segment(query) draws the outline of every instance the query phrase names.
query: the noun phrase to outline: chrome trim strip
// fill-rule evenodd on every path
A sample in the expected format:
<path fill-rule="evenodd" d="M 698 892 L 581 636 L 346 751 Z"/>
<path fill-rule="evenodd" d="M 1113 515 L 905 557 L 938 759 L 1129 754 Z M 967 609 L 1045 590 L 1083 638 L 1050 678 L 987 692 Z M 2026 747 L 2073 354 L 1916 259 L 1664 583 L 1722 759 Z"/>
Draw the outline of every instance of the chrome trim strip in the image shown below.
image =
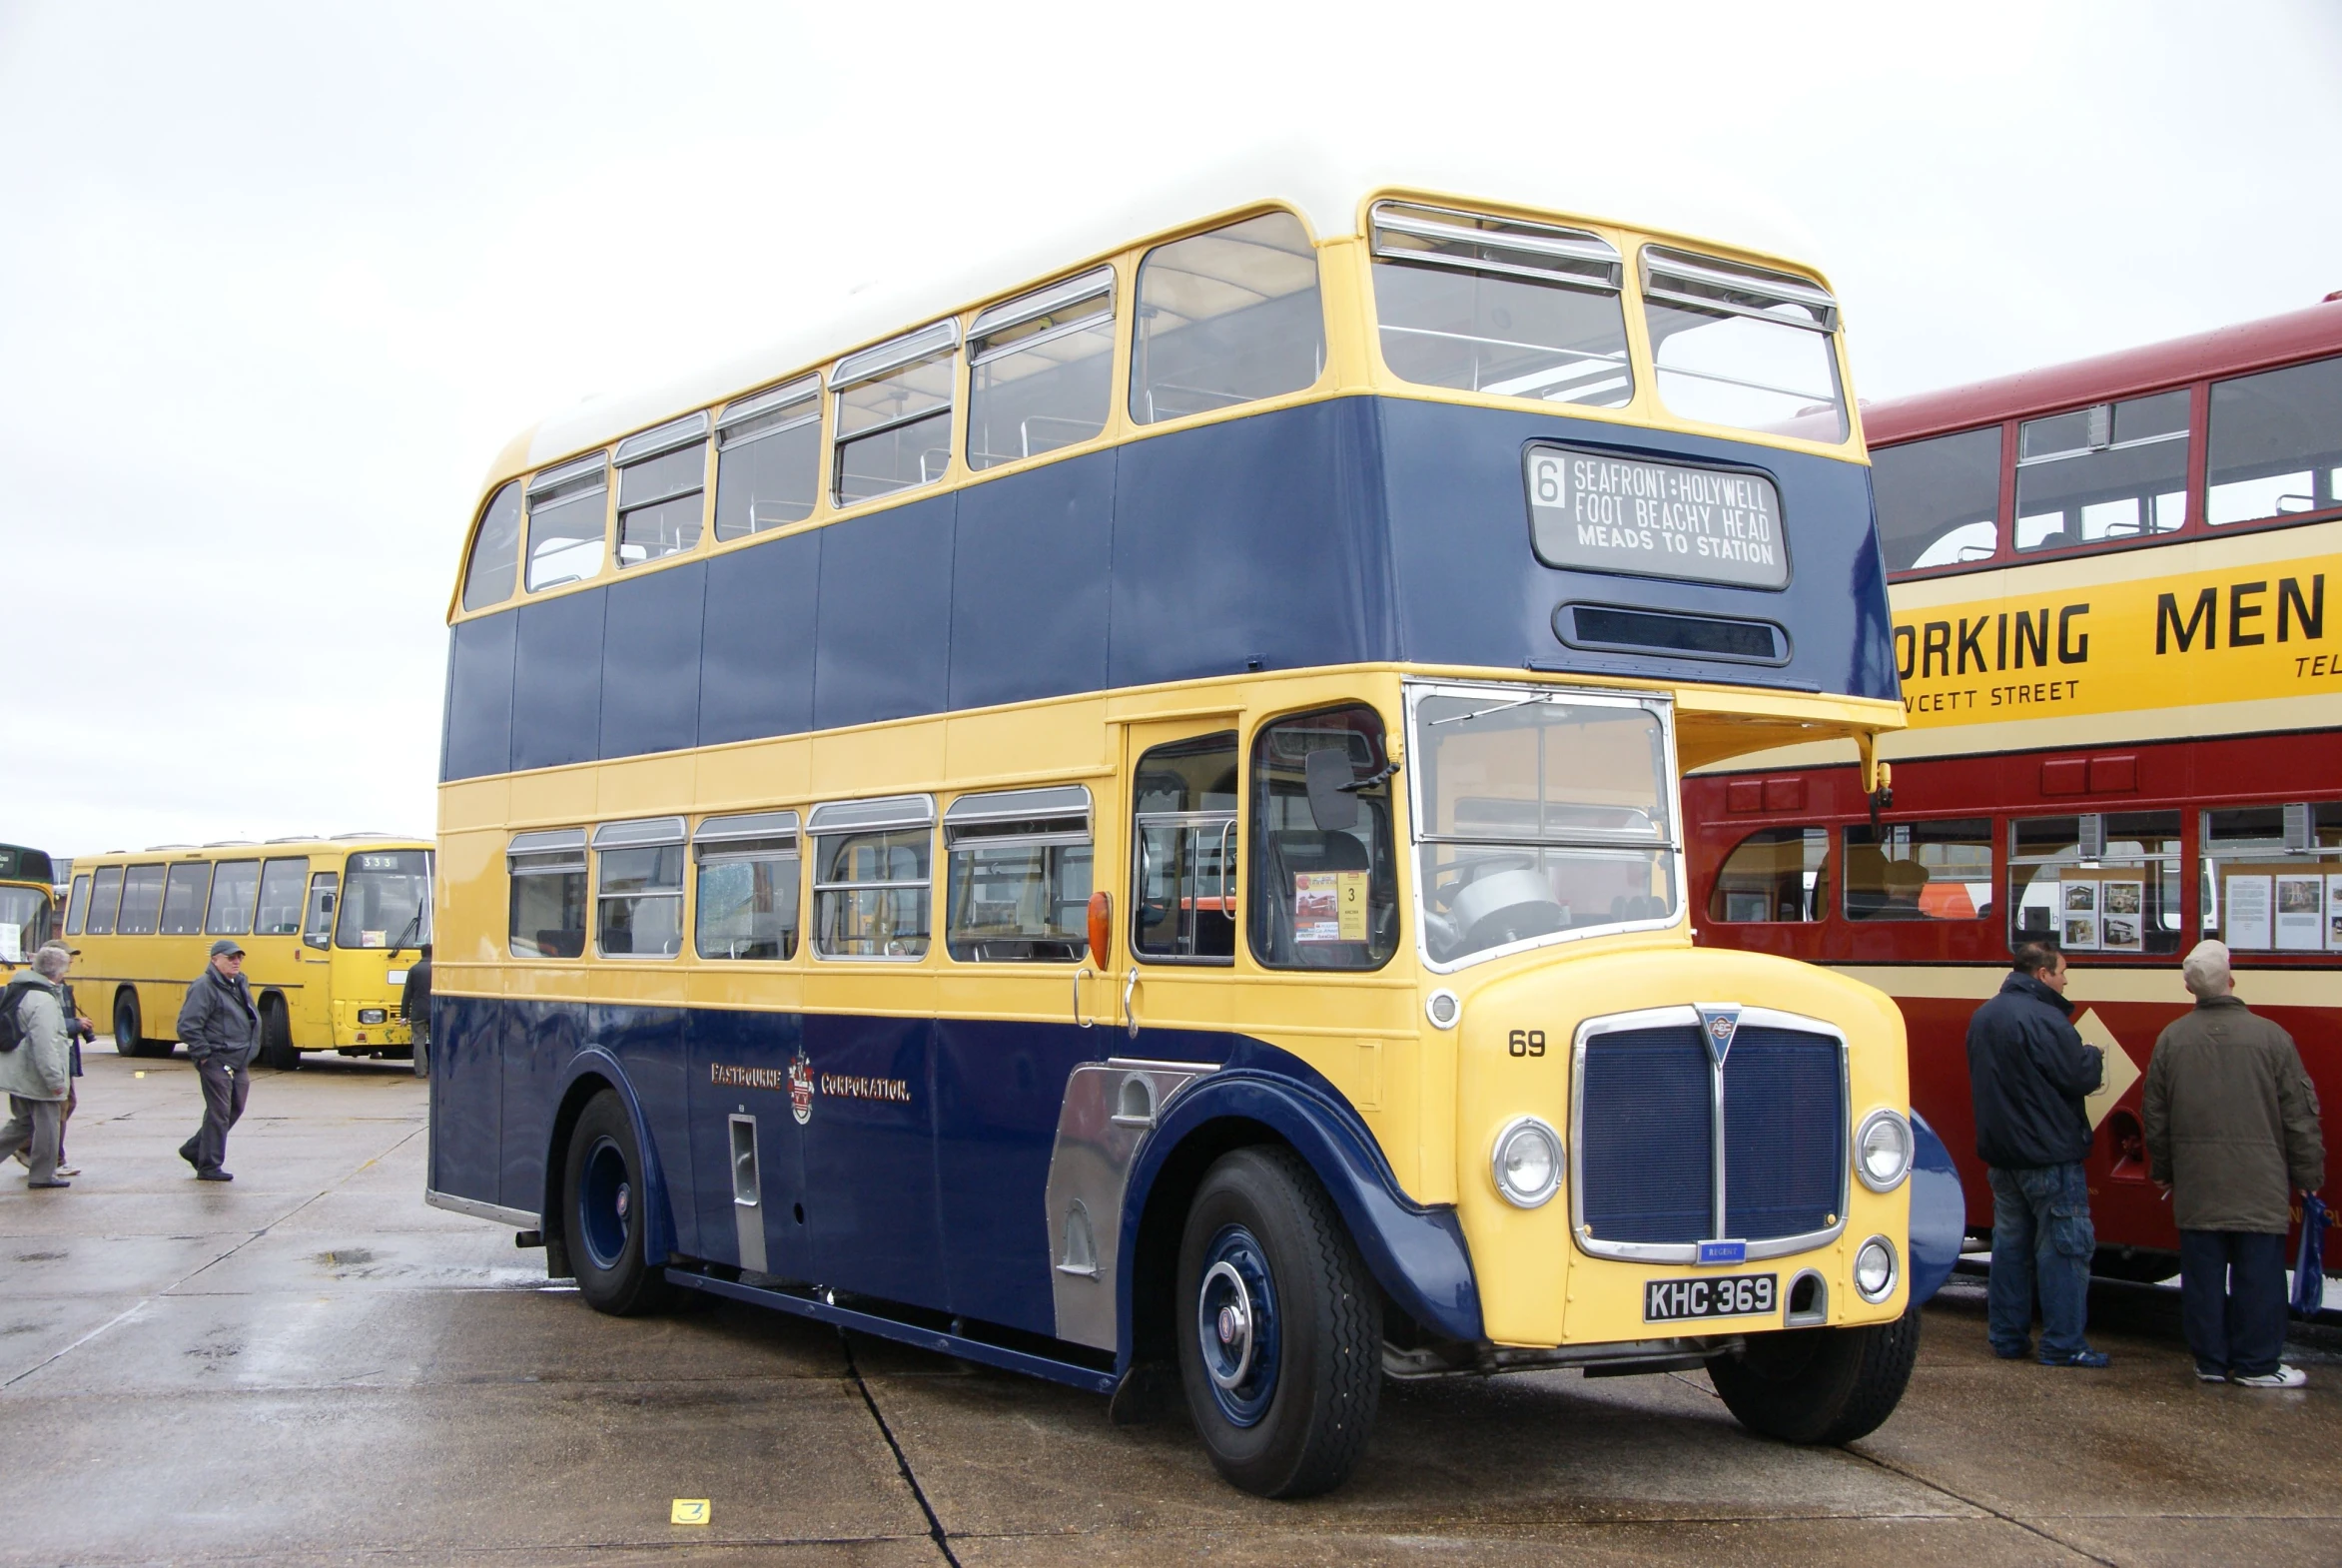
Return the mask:
<path fill-rule="evenodd" d="M 646 460 L 705 438 L 709 428 L 709 414 L 703 409 L 624 439 L 614 447 L 614 459 L 621 466 Z"/>
<path fill-rule="evenodd" d="M 958 318 L 949 318 L 840 360 L 832 373 L 831 391 L 838 393 L 938 354 L 957 349 L 960 341 Z"/>
<path fill-rule="evenodd" d="M 1604 1015 L 1582 1021 L 1573 1036 L 1570 1071 L 1570 1137 L 1567 1152 L 1572 1243 L 1589 1256 L 1650 1263 L 1698 1264 L 1700 1243 L 1660 1243 L 1605 1240 L 1587 1235 L 1583 1197 L 1584 1059 L 1587 1046 L 1594 1036 L 1631 1030 L 1676 1027 L 1700 1028 L 1701 1018 L 1697 1007 L 1686 1005 Z M 1757 1261 L 1801 1252 L 1835 1241 L 1847 1228 L 1852 1160 L 1840 1162 L 1835 1225 L 1811 1232 L 1745 1241 L 1747 1261 Z M 1781 1028 L 1826 1036 L 1837 1041 L 1841 1116 L 1850 1115 L 1850 1045 L 1842 1028 L 1824 1021 L 1768 1008 L 1742 1007 L 1739 1027 Z M 1720 1231 L 1726 1227 L 1722 1107 L 1722 1068 L 1710 1057 L 1715 1173 L 1710 1229 Z M 1719 1234 L 1706 1239 L 1739 1239 Z"/>
<path fill-rule="evenodd" d="M 587 456 L 541 471 L 530 479 L 525 492 L 527 499 L 533 504 L 547 492 L 590 474 L 607 483 L 606 453 L 596 452 Z"/>
<path fill-rule="evenodd" d="M 602 823 L 593 831 L 592 846 L 597 851 L 622 848 L 667 846 L 685 843 L 685 818 L 673 816 Z"/>
<path fill-rule="evenodd" d="M 968 331 L 971 344 L 991 334 L 1049 315 L 1058 310 L 1101 295 L 1107 301 L 1103 314 L 1111 319 L 1114 309 L 1115 274 L 1111 263 L 1028 295 L 980 311 Z"/>
<path fill-rule="evenodd" d="M 777 409 L 784 409 L 800 401 L 817 398 L 822 389 L 821 376 L 816 372 L 776 387 L 755 392 L 726 404 L 718 417 L 717 428 L 720 432 L 736 424 Z M 818 404 L 812 416 L 818 417 Z"/>
<path fill-rule="evenodd" d="M 693 843 L 705 844 L 796 837 L 799 830 L 799 815 L 795 810 L 703 818 L 693 836 Z"/>
<path fill-rule="evenodd" d="M 534 1212 L 427 1189 L 424 1195 L 426 1204 L 475 1217 L 507 1224 L 519 1229 L 540 1229 L 540 1216 Z"/>
<path fill-rule="evenodd" d="M 1369 212 L 1372 226 L 1417 237 L 1617 266 L 1623 261 L 1620 251 L 1592 232 L 1407 203 L 1377 202 Z M 1435 213 L 1466 220 L 1480 219 L 1512 226 L 1501 230 L 1485 230 L 1413 215 Z M 1467 265 L 1462 258 L 1442 258 L 1424 253 L 1384 251 L 1377 238 L 1374 254 L 1409 260 L 1447 261 L 1452 265 Z"/>
<path fill-rule="evenodd" d="M 856 833 L 932 827 L 936 819 L 934 797 L 928 793 L 825 802 L 812 807 L 806 832 L 812 835 L 833 836 Z"/>
<path fill-rule="evenodd" d="M 1643 291 L 1647 299 L 1713 312 L 1746 316 L 1817 333 L 1831 333 L 1838 327 L 1838 303 L 1826 290 L 1793 276 L 1755 269 L 1743 269 L 1726 262 L 1647 245 L 1642 252 Z M 1817 312 L 1817 319 L 1805 321 L 1773 315 L 1767 309 L 1733 300 L 1720 300 L 1687 287 L 1669 288 L 1663 280 L 1673 278 L 1681 285 L 1702 286 L 1774 304 L 1801 306 Z"/>

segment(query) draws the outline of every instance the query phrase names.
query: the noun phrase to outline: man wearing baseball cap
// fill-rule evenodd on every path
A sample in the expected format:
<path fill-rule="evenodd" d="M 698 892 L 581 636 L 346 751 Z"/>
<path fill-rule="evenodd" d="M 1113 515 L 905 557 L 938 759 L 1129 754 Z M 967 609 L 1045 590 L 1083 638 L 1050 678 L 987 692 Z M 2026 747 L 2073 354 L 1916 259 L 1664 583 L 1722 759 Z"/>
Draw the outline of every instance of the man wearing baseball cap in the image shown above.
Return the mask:
<path fill-rule="evenodd" d="M 206 971 L 191 984 L 177 1022 L 177 1032 L 199 1071 L 206 1111 L 199 1132 L 178 1150 L 203 1181 L 228 1181 L 234 1178 L 223 1167 L 228 1132 L 243 1115 L 249 1090 L 249 1065 L 259 1039 L 260 1019 L 243 972 L 244 951 L 236 940 L 224 938 L 214 942 Z"/>

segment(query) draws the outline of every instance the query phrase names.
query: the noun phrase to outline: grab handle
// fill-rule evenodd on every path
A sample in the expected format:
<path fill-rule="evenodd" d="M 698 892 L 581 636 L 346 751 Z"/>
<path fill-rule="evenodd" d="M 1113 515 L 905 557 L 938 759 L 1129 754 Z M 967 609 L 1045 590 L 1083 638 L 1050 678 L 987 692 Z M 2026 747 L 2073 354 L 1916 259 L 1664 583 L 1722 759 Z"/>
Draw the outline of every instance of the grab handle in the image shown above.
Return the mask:
<path fill-rule="evenodd" d="M 1132 1005 L 1134 991 L 1140 979 L 1140 973 L 1135 967 L 1129 973 L 1123 993 L 1123 1009 L 1125 1025 L 1130 1037 L 1135 1040 L 1139 1033 L 1139 1028 Z"/>
<path fill-rule="evenodd" d="M 1082 1012 L 1081 987 L 1084 977 L 1095 977 L 1095 972 L 1086 965 L 1076 971 L 1072 979 L 1074 1020 L 1079 1028 L 1087 1030 L 1095 1027 L 1095 1021 L 1085 1019 Z"/>

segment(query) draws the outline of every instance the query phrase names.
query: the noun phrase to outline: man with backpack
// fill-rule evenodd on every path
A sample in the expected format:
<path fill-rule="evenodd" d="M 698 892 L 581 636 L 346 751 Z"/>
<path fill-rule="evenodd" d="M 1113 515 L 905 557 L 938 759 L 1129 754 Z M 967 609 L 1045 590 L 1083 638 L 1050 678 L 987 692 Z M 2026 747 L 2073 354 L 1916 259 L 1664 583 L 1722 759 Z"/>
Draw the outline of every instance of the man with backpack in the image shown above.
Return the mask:
<path fill-rule="evenodd" d="M 70 1088 L 70 1049 L 60 983 L 73 961 L 70 949 L 53 942 L 35 952 L 30 974 L 20 975 L 0 993 L 0 1087 L 8 1094 L 11 1118 L 0 1130 L 0 1162 L 29 1146 L 31 1152 L 29 1188 L 63 1188 L 71 1184 L 57 1176 L 63 1106 Z"/>

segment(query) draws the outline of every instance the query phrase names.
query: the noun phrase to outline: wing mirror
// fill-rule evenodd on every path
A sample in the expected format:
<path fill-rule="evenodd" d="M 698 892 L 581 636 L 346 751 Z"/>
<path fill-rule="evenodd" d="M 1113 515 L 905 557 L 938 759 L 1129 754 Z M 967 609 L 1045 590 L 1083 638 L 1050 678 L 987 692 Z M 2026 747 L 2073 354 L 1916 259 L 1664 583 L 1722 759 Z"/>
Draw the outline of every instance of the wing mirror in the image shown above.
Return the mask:
<path fill-rule="evenodd" d="M 1344 831 L 1355 826 L 1358 816 L 1358 799 L 1350 789 L 1354 779 L 1353 767 L 1346 749 L 1319 749 L 1306 753 L 1305 773 L 1307 797 L 1316 827 L 1322 831 Z"/>

